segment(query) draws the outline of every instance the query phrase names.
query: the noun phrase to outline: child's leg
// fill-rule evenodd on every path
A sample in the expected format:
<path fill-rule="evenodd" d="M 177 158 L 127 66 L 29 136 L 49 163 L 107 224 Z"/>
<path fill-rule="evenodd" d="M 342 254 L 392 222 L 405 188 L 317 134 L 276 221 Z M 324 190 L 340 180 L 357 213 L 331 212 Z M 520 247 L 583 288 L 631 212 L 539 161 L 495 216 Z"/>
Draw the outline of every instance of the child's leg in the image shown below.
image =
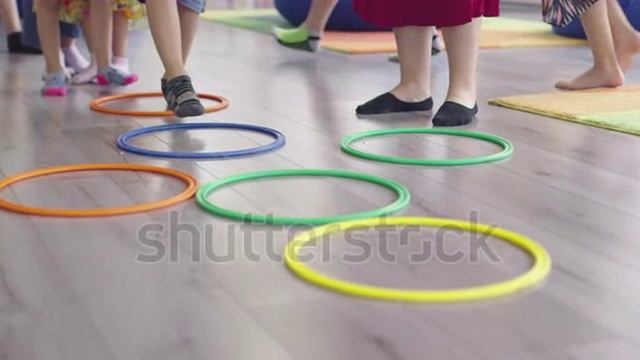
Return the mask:
<path fill-rule="evenodd" d="M 430 51 L 433 31 L 433 27 L 404 27 L 394 29 L 397 44 L 400 56 L 401 82 L 391 92 L 381 95 L 360 106 L 356 110 L 357 114 L 365 115 L 380 114 L 396 112 L 423 111 L 431 111 L 433 104 L 431 97 L 430 77 L 431 59 Z"/>
<path fill-rule="evenodd" d="M 180 25 L 181 35 L 182 50 L 183 64 L 186 64 L 195 38 L 198 24 L 199 14 L 184 6 L 180 5 L 179 8 Z"/>
<path fill-rule="evenodd" d="M 82 31 L 84 34 L 84 38 L 91 57 L 89 65 L 83 70 L 77 73 L 72 79 L 72 83 L 77 85 L 90 83 L 95 80 L 98 72 L 97 67 L 97 62 L 95 52 L 95 48 L 92 39 L 92 29 L 90 16 L 85 16 L 81 23 Z"/>
<path fill-rule="evenodd" d="M 36 4 L 37 8 L 37 18 L 38 32 L 46 64 L 46 70 L 45 83 L 42 89 L 43 96 L 63 96 L 67 95 L 67 77 L 61 61 L 60 50 L 59 10 L 60 4 L 59 0 L 38 0 Z"/>
<path fill-rule="evenodd" d="M 274 28 L 274 34 L 280 43 L 288 47 L 310 51 L 317 51 L 320 47 L 320 41 L 329 18 L 339 0 L 313 0 L 311 6 L 310 11 L 307 18 L 301 27 L 293 29 Z"/>
<path fill-rule="evenodd" d="M 0 19 L 2 20 L 7 36 L 7 42 L 9 53 L 35 54 L 39 54 L 41 53 L 40 49 L 23 44 L 22 33 L 22 29 L 16 1 L 14 0 L 0 0 Z"/>
<path fill-rule="evenodd" d="M 129 72 L 128 55 L 129 24 L 129 21 L 122 11 L 116 11 L 113 16 L 113 37 L 112 62 L 114 66 L 125 72 Z"/>
<path fill-rule="evenodd" d="M 116 68 L 111 65 L 111 51 L 113 43 L 113 2 L 110 0 L 91 0 L 90 16 L 91 20 L 92 41 L 96 57 L 98 68 L 97 82 L 101 85 L 106 85 L 113 84 L 122 86 L 132 84 L 138 80 L 137 76 L 122 71 Z"/>
<path fill-rule="evenodd" d="M 562 81 L 556 84 L 557 88 L 568 90 L 575 90 L 602 87 L 616 87 L 624 84 L 624 76 L 617 59 L 607 8 L 607 0 L 601 0 L 596 3 L 586 12 L 581 16 L 582 20 L 594 58 L 594 66 L 588 71 L 571 81 Z"/>
<path fill-rule="evenodd" d="M 81 53 L 76 44 L 76 38 L 68 37 L 62 35 L 61 45 L 64 56 L 65 62 L 65 66 L 71 68 L 76 74 L 86 69 L 90 64 L 87 60 Z"/>
<path fill-rule="evenodd" d="M 37 12 L 37 22 L 38 32 L 46 64 L 46 70 L 47 74 L 56 74 L 63 73 L 64 69 L 60 57 L 60 43 L 59 14 L 60 0 L 39 0 L 36 2 Z"/>
<path fill-rule="evenodd" d="M 15 0 L 0 0 L 0 17 L 3 23 L 5 30 L 6 34 L 18 33 L 22 31 L 21 29 L 20 18 L 18 13 L 17 4 Z"/>
<path fill-rule="evenodd" d="M 99 71 L 108 68 L 110 64 L 113 27 L 113 15 L 112 2 L 109 0 L 90 0 L 90 9 L 89 11 L 91 36 Z"/>
<path fill-rule="evenodd" d="M 449 87 L 445 103 L 434 116 L 433 121 L 434 126 L 459 126 L 469 124 L 477 113 L 477 67 L 479 50 L 480 34 L 482 19 L 478 17 L 469 23 L 459 26 L 442 28 L 444 40 L 447 45 L 447 55 L 449 67 Z"/>
<path fill-rule="evenodd" d="M 640 35 L 631 24 L 622 9 L 618 0 L 608 0 L 607 2 L 609 19 L 611 26 L 616 51 L 621 68 L 625 72 L 632 66 L 633 58 L 640 50 Z"/>
<path fill-rule="evenodd" d="M 170 79 L 187 74 L 183 60 L 181 34 L 179 30 L 181 29 L 179 12 L 175 2 L 163 0 L 147 0 L 147 9 L 148 19 L 153 38 L 158 52 L 165 69 L 165 73 L 162 79 Z"/>
<path fill-rule="evenodd" d="M 168 108 L 175 112 L 178 117 L 198 116 L 204 114 L 204 108 L 198 99 L 197 94 L 186 71 L 184 64 L 192 45 L 196 27 L 198 12 L 181 5 L 177 6 L 175 2 L 163 0 L 147 0 L 147 13 L 152 34 L 159 54 L 165 68 L 165 72 L 162 78 L 162 91 L 167 101 Z M 190 4 L 199 4 L 204 9 L 204 2 L 191 1 Z"/>

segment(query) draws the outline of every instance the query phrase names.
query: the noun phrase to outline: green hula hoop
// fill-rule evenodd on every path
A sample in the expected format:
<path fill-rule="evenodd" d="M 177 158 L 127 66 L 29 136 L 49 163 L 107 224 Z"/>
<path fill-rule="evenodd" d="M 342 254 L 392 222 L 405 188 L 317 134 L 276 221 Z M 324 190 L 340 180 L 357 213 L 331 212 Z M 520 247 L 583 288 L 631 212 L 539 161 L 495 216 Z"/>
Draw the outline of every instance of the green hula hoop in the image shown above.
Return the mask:
<path fill-rule="evenodd" d="M 347 136 L 342 140 L 341 147 L 343 151 L 353 156 L 374 161 L 405 165 L 430 166 L 456 166 L 475 165 L 500 161 L 509 158 L 513 153 L 513 146 L 510 142 L 503 138 L 492 134 L 455 129 L 429 128 L 401 128 L 397 129 L 388 129 L 368 131 Z M 365 139 L 398 134 L 429 134 L 446 135 L 469 138 L 480 140 L 495 144 L 500 146 L 504 149 L 499 153 L 480 157 L 457 159 L 418 159 L 402 157 L 395 157 L 370 153 L 355 148 L 352 144 L 357 141 Z"/>
<path fill-rule="evenodd" d="M 400 211 L 406 208 L 410 203 L 411 195 L 408 189 L 395 181 L 371 175 L 339 170 L 303 169 L 286 169 L 282 170 L 264 171 L 240 174 L 203 185 L 198 191 L 196 197 L 197 203 L 205 210 L 216 215 L 236 220 L 257 223 L 277 225 L 322 225 L 337 222 L 386 216 Z M 213 192 L 229 185 L 260 179 L 290 177 L 302 177 L 302 176 L 325 177 L 331 177 L 344 178 L 363 181 L 379 185 L 393 191 L 397 194 L 397 198 L 393 203 L 378 209 L 363 212 L 327 217 L 281 217 L 239 212 L 223 208 L 212 203 L 208 198 Z"/>
<path fill-rule="evenodd" d="M 330 224 L 301 233 L 288 243 L 285 252 L 285 264 L 292 272 L 302 279 L 317 286 L 346 295 L 378 300 L 412 303 L 455 303 L 485 300 L 510 295 L 535 286 L 544 281 L 550 273 L 552 266 L 551 258 L 544 248 L 534 241 L 520 234 L 504 229 L 491 226 L 450 219 L 434 218 L 406 217 L 396 218 L 385 218 L 365 219 L 348 222 Z M 337 279 L 320 273 L 309 267 L 300 258 L 299 253 L 302 248 L 313 243 L 317 240 L 331 235 L 355 230 L 383 226 L 416 226 L 440 228 L 450 228 L 494 236 L 527 252 L 533 258 L 533 265 L 528 271 L 509 280 L 466 288 L 454 288 L 438 290 L 424 290 L 380 287 Z"/>

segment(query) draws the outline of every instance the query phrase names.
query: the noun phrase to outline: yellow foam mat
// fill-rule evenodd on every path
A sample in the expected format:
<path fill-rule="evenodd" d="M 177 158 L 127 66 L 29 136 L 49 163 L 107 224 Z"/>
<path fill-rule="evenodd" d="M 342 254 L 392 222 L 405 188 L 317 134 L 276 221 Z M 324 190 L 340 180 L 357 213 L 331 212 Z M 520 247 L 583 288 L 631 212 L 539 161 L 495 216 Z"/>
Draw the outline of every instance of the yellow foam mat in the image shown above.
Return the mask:
<path fill-rule="evenodd" d="M 481 48 L 486 49 L 579 46 L 584 45 L 586 41 L 559 36 L 553 33 L 550 26 L 542 22 L 508 18 L 486 18 L 483 22 L 483 29 L 481 41 Z M 333 51 L 349 54 L 360 54 L 393 53 L 397 51 L 392 32 L 338 32 L 328 31 L 323 40 L 323 47 Z M 252 10 L 240 10 L 208 11 L 202 15 L 202 19 L 228 25 L 265 33 L 269 33 L 272 26 L 286 26 L 286 21 L 279 15 L 275 9 L 254 9 Z"/>
<path fill-rule="evenodd" d="M 541 115 L 549 117 L 612 130 L 636 135 L 640 135 L 640 86 L 628 86 L 615 89 L 597 89 L 581 91 L 554 91 L 547 93 L 504 97 L 491 100 L 490 104 Z"/>

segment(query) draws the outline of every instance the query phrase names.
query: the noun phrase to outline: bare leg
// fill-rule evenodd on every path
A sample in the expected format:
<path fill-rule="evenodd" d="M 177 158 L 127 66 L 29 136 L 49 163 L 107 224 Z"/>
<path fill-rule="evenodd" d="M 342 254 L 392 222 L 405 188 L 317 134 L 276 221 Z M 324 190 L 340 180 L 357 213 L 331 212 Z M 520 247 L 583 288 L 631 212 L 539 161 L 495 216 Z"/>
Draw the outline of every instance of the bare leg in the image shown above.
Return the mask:
<path fill-rule="evenodd" d="M 61 46 L 64 50 L 64 48 L 68 48 L 72 46 L 75 46 L 75 40 L 74 38 L 66 37 L 62 37 L 61 40 Z"/>
<path fill-rule="evenodd" d="M 92 28 L 90 16 L 85 16 L 83 20 L 80 25 L 83 33 L 85 42 L 90 53 L 94 55 L 95 51 L 92 41 L 91 30 Z"/>
<path fill-rule="evenodd" d="M 432 39 L 433 27 L 403 27 L 394 29 L 394 32 L 400 56 L 401 81 L 391 92 L 399 99 L 406 102 L 416 102 L 425 100 L 431 96 L 431 78 L 430 74 L 431 62 L 430 52 Z"/>
<path fill-rule="evenodd" d="M 90 53 L 90 61 L 86 65 L 84 69 L 75 74 L 72 79 L 72 83 L 77 85 L 80 84 L 84 84 L 88 83 L 92 81 L 96 78 L 98 70 L 97 69 L 97 64 L 96 57 L 91 35 L 92 33 L 90 16 L 85 16 L 81 24 L 84 37 L 87 47 Z"/>
<path fill-rule="evenodd" d="M 113 26 L 113 13 L 112 2 L 109 0 L 91 0 L 90 3 L 90 13 L 89 11 L 90 20 L 92 43 L 96 56 L 98 67 L 98 69 L 104 69 L 109 67 L 111 62 L 111 50 Z"/>
<path fill-rule="evenodd" d="M 198 18 L 199 14 L 179 5 L 175 1 L 159 0 L 147 0 L 147 11 L 152 34 L 159 54 L 165 68 L 165 73 L 162 78 L 162 91 L 167 102 L 168 108 L 174 112 L 178 117 L 188 117 L 202 115 L 205 110 L 198 97 L 185 68 L 185 60 L 188 56 L 195 36 Z"/>
<path fill-rule="evenodd" d="M 177 6 L 174 1 L 158 0 L 147 0 L 147 10 L 150 27 L 157 50 L 165 68 L 165 73 L 163 78 L 170 79 L 187 74 L 183 60 L 181 35 L 179 31 L 180 27 L 180 18 Z"/>
<path fill-rule="evenodd" d="M 394 29 L 396 41 L 400 56 L 399 58 L 401 74 L 401 79 L 399 84 L 389 92 L 372 99 L 356 108 L 356 114 L 361 115 L 374 115 L 391 113 L 414 112 L 431 112 L 433 105 L 430 82 L 431 56 L 430 51 L 432 44 L 433 27 L 408 26 Z"/>
<path fill-rule="evenodd" d="M 607 6 L 607 0 L 600 0 L 589 9 L 582 17 L 582 21 L 590 44 L 594 59 L 594 66 L 588 71 L 571 81 L 562 81 L 557 83 L 556 87 L 567 90 L 575 90 L 602 87 L 616 87 L 624 84 L 624 75 L 619 65 L 614 45 L 613 37 L 609 21 Z"/>
<path fill-rule="evenodd" d="M 468 108 L 473 108 L 477 100 L 477 68 L 480 37 L 481 19 L 477 18 L 469 23 L 460 26 L 443 28 L 442 31 L 445 43 L 447 44 L 447 54 L 449 66 L 449 87 L 446 100 L 452 102 L 462 105 Z"/>
<path fill-rule="evenodd" d="M 199 14 L 185 7 L 180 5 L 179 8 L 180 26 L 181 34 L 182 52 L 182 56 L 183 64 L 186 64 L 195 38 L 198 24 Z"/>
<path fill-rule="evenodd" d="M 634 56 L 640 51 L 640 35 L 630 23 L 620 5 L 618 0 L 607 0 L 608 14 L 614 41 L 616 52 L 621 69 L 625 72 L 632 66 Z"/>
<path fill-rule="evenodd" d="M 304 27 L 311 31 L 318 33 L 322 33 L 325 28 L 329 18 L 338 1 L 339 0 L 313 0 L 311 6 L 310 11 L 307 18 L 303 24 Z"/>
<path fill-rule="evenodd" d="M 22 31 L 16 0 L 0 0 L 0 17 L 3 21 L 6 33 L 9 34 L 20 32 Z"/>
<path fill-rule="evenodd" d="M 59 0 L 40 0 L 36 3 L 37 9 L 37 20 L 38 32 L 46 64 L 46 72 L 49 74 L 63 73 L 64 69 L 60 57 L 60 44 L 59 15 L 58 15 L 60 3 Z"/>
<path fill-rule="evenodd" d="M 129 21 L 126 17 L 123 12 L 119 11 L 114 12 L 113 19 L 113 44 L 112 53 L 114 58 L 127 58 L 128 54 L 129 25 Z"/>

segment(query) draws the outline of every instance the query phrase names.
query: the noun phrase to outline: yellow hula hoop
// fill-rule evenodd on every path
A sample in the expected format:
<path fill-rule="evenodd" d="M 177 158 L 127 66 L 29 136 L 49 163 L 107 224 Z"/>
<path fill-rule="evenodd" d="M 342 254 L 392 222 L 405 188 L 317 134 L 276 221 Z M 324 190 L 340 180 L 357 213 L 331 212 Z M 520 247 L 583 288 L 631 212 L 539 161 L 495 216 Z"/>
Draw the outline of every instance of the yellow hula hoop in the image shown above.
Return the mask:
<path fill-rule="evenodd" d="M 550 257 L 544 248 L 529 238 L 507 230 L 486 225 L 448 219 L 415 217 L 398 217 L 394 218 L 378 218 L 337 223 L 322 226 L 300 234 L 289 243 L 285 251 L 285 263 L 292 272 L 301 278 L 313 284 L 342 294 L 380 300 L 414 303 L 453 303 L 484 300 L 509 295 L 534 286 L 542 282 L 550 273 L 552 264 Z M 512 279 L 497 283 L 466 288 L 439 290 L 415 290 L 377 287 L 335 279 L 321 274 L 311 269 L 299 259 L 299 251 L 305 246 L 317 239 L 333 234 L 365 228 L 378 227 L 383 226 L 414 226 L 451 228 L 490 235 L 505 241 L 526 251 L 534 260 L 534 264 L 527 272 Z"/>

